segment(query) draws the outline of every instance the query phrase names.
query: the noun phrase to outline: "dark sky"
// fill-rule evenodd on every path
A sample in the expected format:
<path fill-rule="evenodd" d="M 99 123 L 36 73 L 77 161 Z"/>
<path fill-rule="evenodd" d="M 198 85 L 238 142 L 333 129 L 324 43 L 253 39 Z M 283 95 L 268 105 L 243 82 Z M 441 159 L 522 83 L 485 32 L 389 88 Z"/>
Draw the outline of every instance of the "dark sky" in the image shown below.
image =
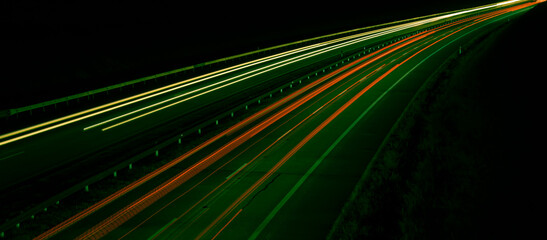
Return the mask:
<path fill-rule="evenodd" d="M 401 2 L 387 1 L 328 1 L 303 2 L 259 1 L 236 3 L 232 1 L 181 1 L 166 3 L 158 1 L 109 1 L 3 0 L 0 9 L 0 19 L 5 43 L 2 47 L 4 57 L 10 59 L 9 64 L 2 66 L 2 84 L 12 84 L 10 93 L 21 92 L 44 95 L 42 89 L 51 88 L 52 83 L 57 87 L 49 93 L 67 95 L 79 91 L 92 89 L 152 74 L 264 47 L 354 28 L 417 16 L 495 2 L 491 0 L 474 0 L 444 1 L 418 0 Z"/>

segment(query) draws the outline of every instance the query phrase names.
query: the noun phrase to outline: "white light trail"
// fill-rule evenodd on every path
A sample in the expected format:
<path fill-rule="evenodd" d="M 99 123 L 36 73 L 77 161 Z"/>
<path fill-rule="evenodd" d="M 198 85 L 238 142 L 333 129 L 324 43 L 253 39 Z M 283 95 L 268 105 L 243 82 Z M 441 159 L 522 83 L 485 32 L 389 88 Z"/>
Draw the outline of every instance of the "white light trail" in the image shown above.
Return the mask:
<path fill-rule="evenodd" d="M 409 28 L 443 19 L 490 8 L 519 2 L 519 0 L 512 0 L 491 5 L 479 7 L 469 10 L 465 10 L 454 13 L 432 18 L 371 31 L 312 45 L 251 61 L 223 69 L 179 82 L 120 100 L 60 118 L 12 132 L 0 135 L 0 139 L 13 138 L 0 142 L 0 146 L 41 133 L 51 130 L 76 122 L 86 119 L 148 99 L 211 79 L 217 77 L 263 63 L 285 57 L 305 51 L 317 48 L 324 48 L 315 51 L 314 53 L 328 49 L 334 50 L 347 45 L 344 43 L 355 43 Z M 101 125 L 136 113 L 177 99 L 195 93 L 200 94 L 190 98 L 202 95 L 212 91 L 206 89 L 217 86 L 222 83 L 218 82 L 194 91 L 182 94 L 173 98 L 168 99 L 128 113 L 123 114 L 109 120 L 86 127 L 84 131 Z M 256 76 L 255 72 L 260 70 L 256 69 L 239 75 L 238 77 L 242 77 L 250 75 Z M 284 64 L 284 60 L 262 68 L 272 67 L 272 70 Z M 291 58 L 292 59 L 298 58 L 301 60 L 308 58 L 306 54 Z M 233 84 L 227 81 L 220 81 L 227 86 Z M 339 43 L 338 47 L 326 46 Z M 271 70 L 265 70 L 260 73 L 263 73 Z M 222 86 L 213 89 L 220 89 Z M 237 78 L 231 78 L 232 81 Z M 198 91 L 206 91 L 201 93 Z"/>

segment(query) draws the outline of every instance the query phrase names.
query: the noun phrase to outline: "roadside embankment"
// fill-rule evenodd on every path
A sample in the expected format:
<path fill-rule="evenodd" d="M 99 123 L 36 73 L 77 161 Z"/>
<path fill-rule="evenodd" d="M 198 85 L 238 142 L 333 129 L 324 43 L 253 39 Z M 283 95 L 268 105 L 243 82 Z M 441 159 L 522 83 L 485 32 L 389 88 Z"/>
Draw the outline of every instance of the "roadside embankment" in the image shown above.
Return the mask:
<path fill-rule="evenodd" d="M 534 222 L 538 207 L 536 193 L 540 191 L 539 184 L 542 134 L 541 113 L 542 106 L 540 86 L 546 46 L 540 42 L 542 32 L 540 24 L 547 15 L 545 4 L 541 4 L 520 17 L 513 19 L 494 31 L 475 38 L 472 43 L 464 46 L 462 55 L 445 63 L 441 70 L 431 77 L 400 119 L 356 187 L 329 235 L 329 239 L 493 239 L 500 237 L 521 239 L 533 236 L 533 232 L 539 224 Z"/>

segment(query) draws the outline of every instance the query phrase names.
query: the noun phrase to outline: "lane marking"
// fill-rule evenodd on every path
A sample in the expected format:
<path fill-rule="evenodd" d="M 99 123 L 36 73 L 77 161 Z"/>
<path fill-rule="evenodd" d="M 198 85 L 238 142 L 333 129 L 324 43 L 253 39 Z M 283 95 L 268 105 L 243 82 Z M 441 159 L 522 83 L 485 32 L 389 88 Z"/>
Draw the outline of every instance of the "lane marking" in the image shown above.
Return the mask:
<path fill-rule="evenodd" d="M 175 221 L 178 219 L 176 218 L 175 218 L 170 221 L 170 222 L 165 225 L 160 229 L 153 234 L 153 235 L 148 238 L 147 239 L 147 240 L 151 240 L 153 239 L 165 229 L 169 226 Z"/>
<path fill-rule="evenodd" d="M 24 153 L 24 151 L 20 151 L 22 152 L 18 152 L 4 157 L 0 158 L 0 161 L 6 160 L 13 157 L 20 155 Z"/>
<path fill-rule="evenodd" d="M 245 163 L 235 171 L 228 176 L 227 175 L 226 180 L 228 180 L 233 176 L 239 172 L 246 166 L 247 166 L 249 162 Z"/>

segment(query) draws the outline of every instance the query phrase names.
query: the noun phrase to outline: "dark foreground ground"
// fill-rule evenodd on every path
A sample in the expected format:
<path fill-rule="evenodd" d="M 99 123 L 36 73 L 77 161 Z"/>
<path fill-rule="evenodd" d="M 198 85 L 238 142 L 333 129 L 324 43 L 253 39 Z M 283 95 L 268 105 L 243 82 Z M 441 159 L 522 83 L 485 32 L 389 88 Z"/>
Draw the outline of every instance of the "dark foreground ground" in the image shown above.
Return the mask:
<path fill-rule="evenodd" d="M 331 232 L 330 239 L 529 239 L 542 228 L 536 219 L 541 219 L 538 196 L 541 192 L 541 173 L 544 125 L 542 118 L 544 106 L 542 83 L 547 47 L 541 40 L 543 24 L 547 15 L 547 5 L 542 4 L 485 37 L 475 40 L 481 44 L 464 47 L 464 54 L 450 64 L 432 80 L 410 106 L 366 175 L 354 191 L 355 198 L 348 202 L 335 227 Z"/>

